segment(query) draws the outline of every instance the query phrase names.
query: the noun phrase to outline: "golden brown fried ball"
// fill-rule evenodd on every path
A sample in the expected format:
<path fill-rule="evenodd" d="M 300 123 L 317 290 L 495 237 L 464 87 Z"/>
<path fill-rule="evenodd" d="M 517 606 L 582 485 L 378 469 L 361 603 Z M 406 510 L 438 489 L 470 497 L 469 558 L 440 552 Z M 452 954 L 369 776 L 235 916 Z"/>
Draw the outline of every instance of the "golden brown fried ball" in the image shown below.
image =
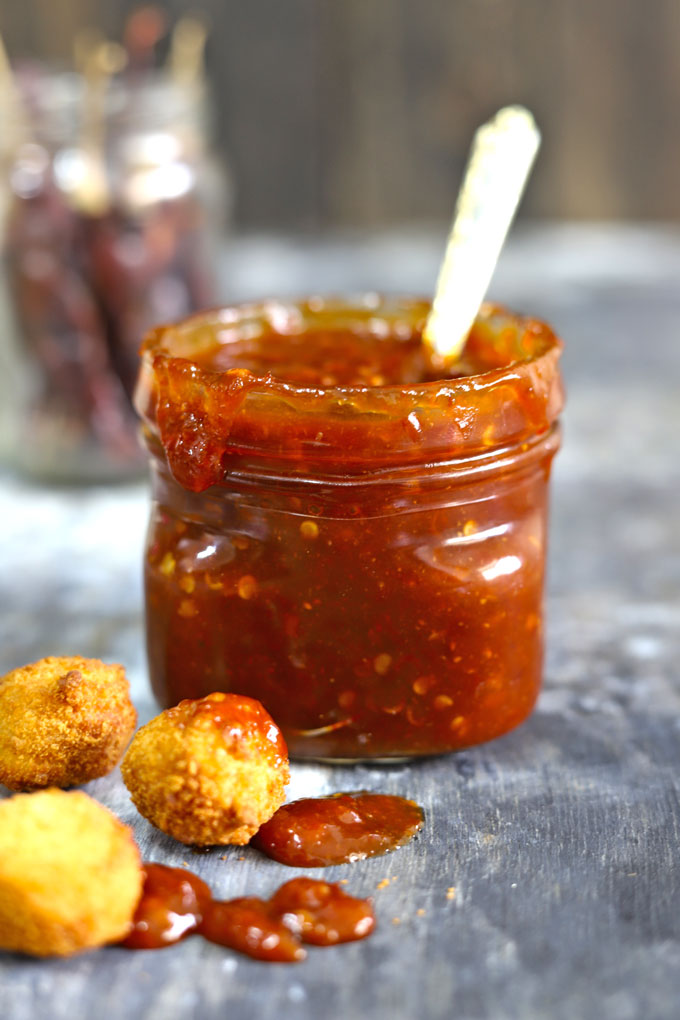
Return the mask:
<path fill-rule="evenodd" d="M 50 657 L 14 670 L 0 678 L 0 782 L 12 790 L 27 790 L 50 786 L 65 787 L 85 783 L 108 773 L 117 765 L 132 735 L 136 724 L 136 712 L 130 700 L 128 683 L 122 665 L 104 665 L 100 660 L 78 657 Z"/>
<path fill-rule="evenodd" d="M 130 830 L 105 808 L 82 792 L 51 789 L 31 794 L 20 794 L 0 801 L 0 949 L 40 956 L 65 956 L 121 939 L 126 935 L 142 890 L 143 874 L 139 854 Z"/>
<path fill-rule="evenodd" d="M 289 780 L 287 749 L 280 731 L 258 700 L 234 694 L 215 693 L 201 699 L 184 701 L 153 719 L 136 734 L 121 766 L 123 778 L 140 813 L 160 829 L 183 843 L 200 845 L 229 844 L 243 845 L 284 801 L 284 789 Z"/>

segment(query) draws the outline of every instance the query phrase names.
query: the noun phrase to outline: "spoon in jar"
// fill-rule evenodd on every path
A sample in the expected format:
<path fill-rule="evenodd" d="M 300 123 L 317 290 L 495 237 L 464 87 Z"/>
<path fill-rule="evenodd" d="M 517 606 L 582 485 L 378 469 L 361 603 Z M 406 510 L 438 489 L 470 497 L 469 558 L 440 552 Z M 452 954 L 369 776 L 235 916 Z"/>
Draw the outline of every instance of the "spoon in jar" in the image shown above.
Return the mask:
<path fill-rule="evenodd" d="M 449 364 L 459 357 L 485 295 L 506 236 L 513 219 L 540 144 L 540 133 L 530 112 L 521 106 L 510 106 L 502 109 L 475 133 L 443 261 L 440 270 L 434 299 L 423 333 L 423 340 L 429 346 L 434 362 L 439 365 Z"/>

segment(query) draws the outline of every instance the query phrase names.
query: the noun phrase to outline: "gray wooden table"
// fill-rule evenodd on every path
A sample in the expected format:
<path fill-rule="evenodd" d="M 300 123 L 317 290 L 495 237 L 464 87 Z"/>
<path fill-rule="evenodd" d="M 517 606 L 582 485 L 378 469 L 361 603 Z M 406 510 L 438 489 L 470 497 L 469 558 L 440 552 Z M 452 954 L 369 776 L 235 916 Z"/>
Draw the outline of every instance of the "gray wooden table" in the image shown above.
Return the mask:
<path fill-rule="evenodd" d="M 393 855 L 326 871 L 359 895 L 374 894 L 380 927 L 368 942 L 312 952 L 304 965 L 264 966 L 197 939 L 158 953 L 132 953 L 113 948 L 65 961 L 41 962 L 0 954 L 0 1017 L 4 1020 L 229 1018 L 233 1020 L 323 1020 L 396 1018 L 658 1020 L 680 1016 L 680 450 L 680 232 L 612 227 L 524 230 L 506 250 L 493 287 L 494 296 L 550 319 L 566 339 L 565 371 L 569 393 L 564 442 L 554 477 L 545 688 L 534 716 L 521 729 L 487 746 L 405 768 L 295 766 L 291 795 L 361 787 L 405 794 L 424 805 L 428 821 L 420 839 Z M 143 720 L 154 712 L 146 686 L 141 634 L 139 566 L 148 498 L 144 484 L 108 490 L 47 490 L 4 476 L 1 491 L 0 670 L 52 653 L 84 653 L 126 663 Z M 346 237 L 322 244 L 253 238 L 235 244 L 224 259 L 225 295 L 371 288 L 429 290 L 443 240 L 424 231 L 372 238 Z M 135 814 L 117 773 L 87 788 L 134 826 L 144 857 L 175 864 L 186 861 L 222 896 L 268 893 L 294 873 L 246 848 L 195 856 L 156 831 Z"/>

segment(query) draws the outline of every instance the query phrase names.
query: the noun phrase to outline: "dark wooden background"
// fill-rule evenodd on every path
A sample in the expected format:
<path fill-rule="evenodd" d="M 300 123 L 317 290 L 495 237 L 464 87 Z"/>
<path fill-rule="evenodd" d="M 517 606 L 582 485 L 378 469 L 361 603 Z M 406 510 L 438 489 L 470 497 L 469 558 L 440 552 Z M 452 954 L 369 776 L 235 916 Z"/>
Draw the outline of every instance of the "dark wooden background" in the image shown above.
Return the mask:
<path fill-rule="evenodd" d="M 671 218 L 680 216 L 680 2 L 674 0 L 250 0 L 197 0 L 212 24 L 208 58 L 216 105 L 219 146 L 227 154 L 236 183 L 238 225 L 247 228 L 316 229 L 448 218 L 469 140 L 476 124 L 506 102 L 521 101 L 532 107 L 544 130 L 545 144 L 524 212 L 552 218 Z M 75 27 L 90 24 L 118 36 L 126 14 L 136 4 L 123 0 L 0 0 L 0 25 L 11 54 L 67 59 Z M 175 14 L 190 9 L 183 0 L 166 0 L 162 5 Z"/>

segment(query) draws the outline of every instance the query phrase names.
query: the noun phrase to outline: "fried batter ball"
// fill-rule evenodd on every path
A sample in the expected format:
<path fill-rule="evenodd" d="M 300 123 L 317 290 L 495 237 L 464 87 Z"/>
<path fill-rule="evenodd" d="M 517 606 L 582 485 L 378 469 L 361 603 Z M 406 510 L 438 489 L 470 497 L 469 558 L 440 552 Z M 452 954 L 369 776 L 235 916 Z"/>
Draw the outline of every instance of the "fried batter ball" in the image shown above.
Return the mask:
<path fill-rule="evenodd" d="M 12 790 L 28 790 L 49 786 L 66 787 L 84 783 L 107 774 L 116 766 L 130 740 L 136 724 L 136 712 L 130 700 L 128 683 L 122 665 L 106 665 L 98 660 L 78 657 L 50 657 L 14 670 L 0 678 L 0 782 Z"/>
<path fill-rule="evenodd" d="M 123 778 L 140 813 L 161 830 L 183 843 L 200 845 L 229 844 L 243 845 L 284 801 L 284 789 L 290 778 L 286 744 L 277 726 L 258 700 L 234 694 L 215 693 L 201 699 L 184 701 L 153 719 L 136 734 L 121 766 Z"/>
<path fill-rule="evenodd" d="M 20 794 L 0 801 L 0 949 L 40 956 L 66 956 L 126 937 L 142 890 L 143 873 L 138 850 L 129 829 L 105 808 L 82 792 L 50 789 L 31 794 Z"/>

